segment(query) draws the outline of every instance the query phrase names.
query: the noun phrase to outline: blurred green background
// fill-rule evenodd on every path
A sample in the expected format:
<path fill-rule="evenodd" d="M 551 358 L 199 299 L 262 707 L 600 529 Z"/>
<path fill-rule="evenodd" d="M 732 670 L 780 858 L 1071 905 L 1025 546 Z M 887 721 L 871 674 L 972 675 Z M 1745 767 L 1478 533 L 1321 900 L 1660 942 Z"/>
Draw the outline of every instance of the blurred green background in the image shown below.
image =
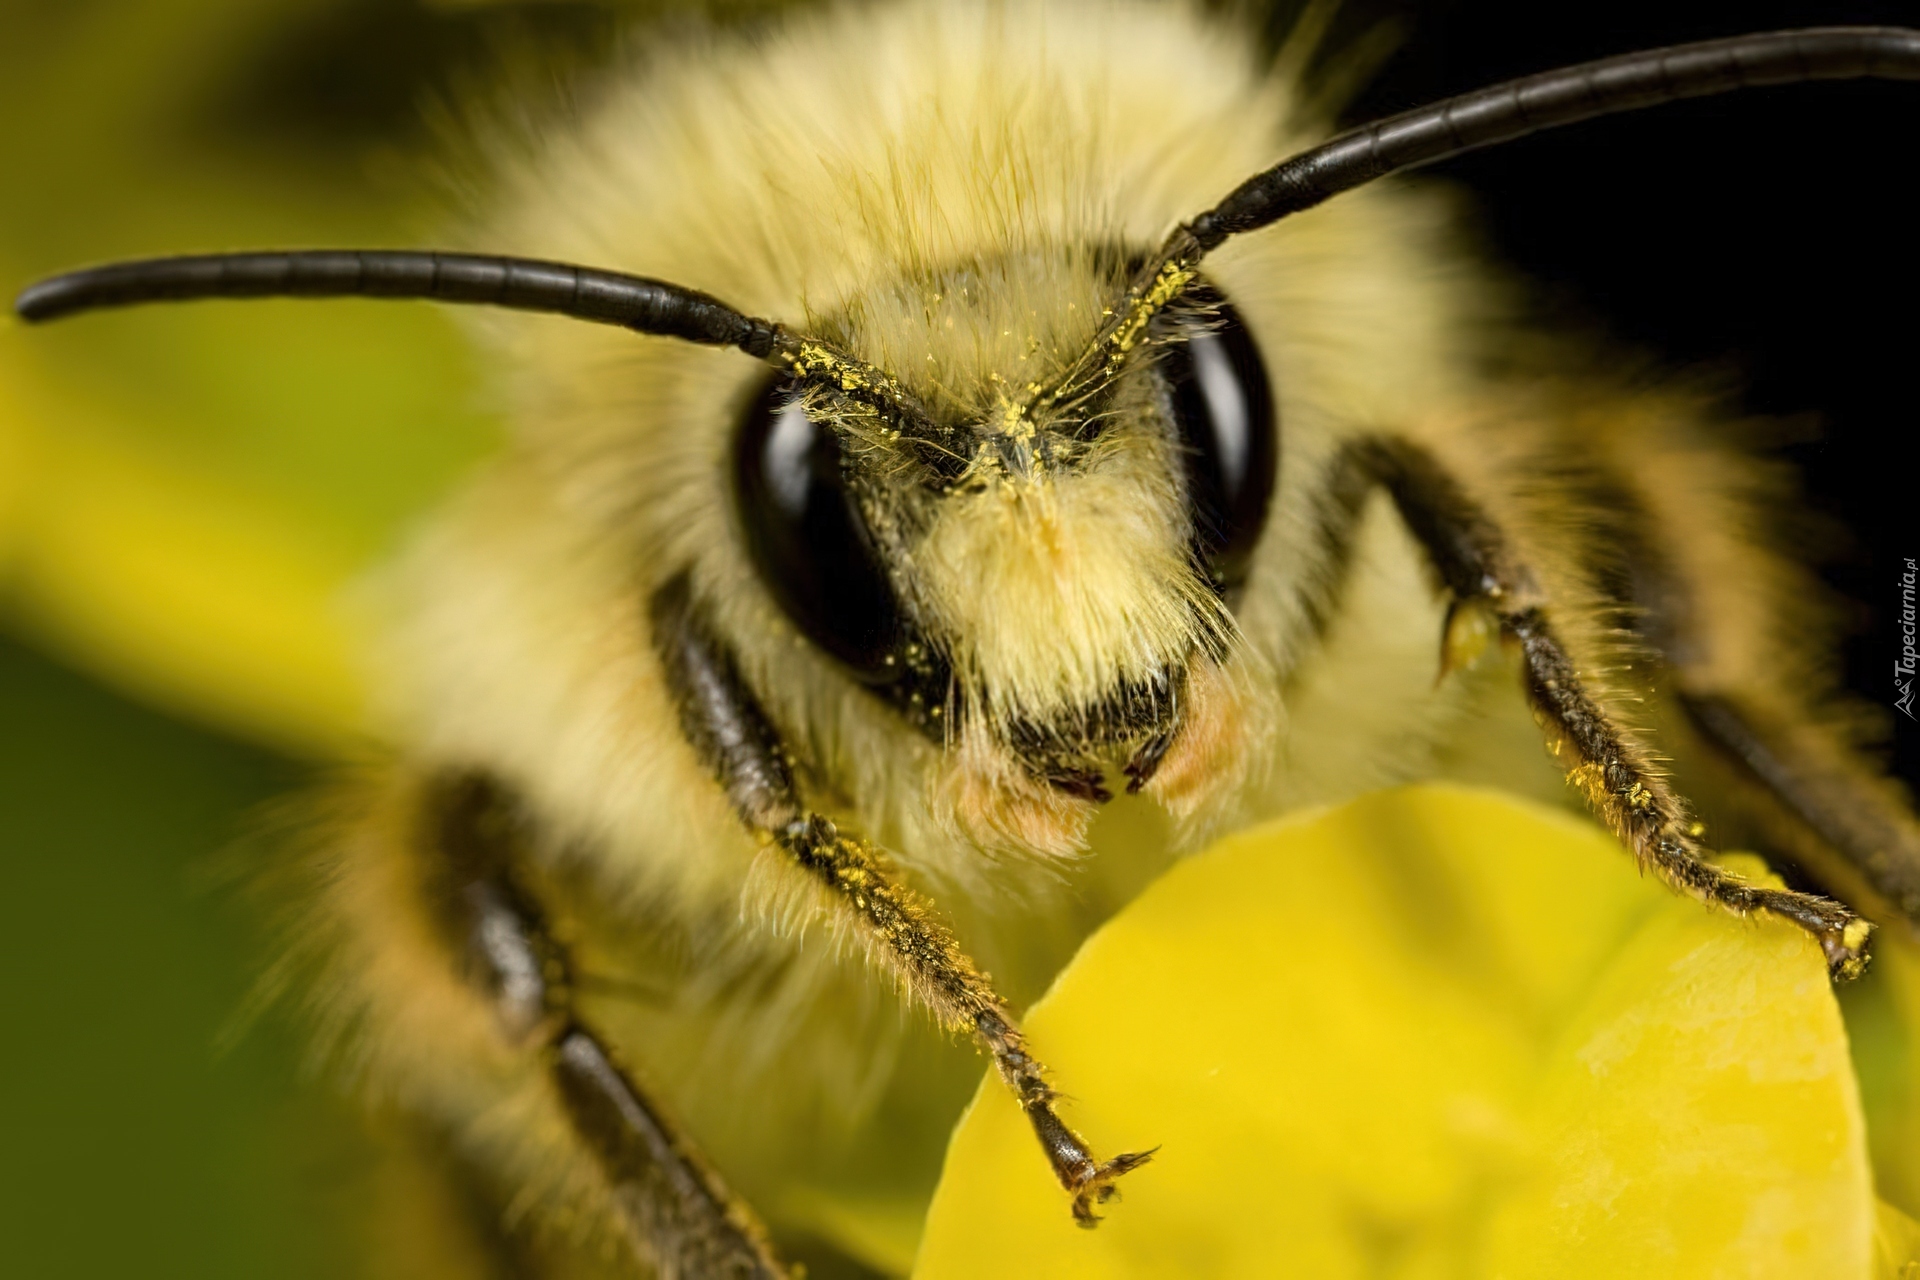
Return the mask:
<path fill-rule="evenodd" d="M 35 331 L 0 320 L 0 974 L 0 1273 L 39 1276 L 319 1276 L 350 1270 L 356 1252 L 342 1191 L 361 1154 L 345 1109 L 301 1078 L 289 1033 L 270 1018 L 218 1051 L 256 966 L 249 919 L 210 872 L 262 802 L 295 786 L 359 732 L 352 621 L 337 605 L 340 590 L 494 442 L 498 430 L 454 322 L 425 305 L 260 303 L 107 314 Z M 539 99 L 563 69 L 604 59 L 622 23 L 674 4 L 393 0 L 0 0 L 0 291 L 60 269 L 124 255 L 263 246 L 429 244 L 442 220 L 432 118 L 477 85 L 512 82 Z M 1843 448 L 1797 455 L 1820 478 L 1815 501 L 1866 526 L 1833 575 L 1864 611 L 1852 664 L 1877 680 L 1884 648 L 1883 561 L 1915 551 L 1878 535 L 1909 481 L 1845 445 L 1907 392 L 1894 357 L 1912 342 L 1844 290 L 1911 296 L 1902 264 L 1873 255 L 1904 203 L 1849 189 L 1766 220 L 1782 197 L 1765 154 L 1717 163 L 1696 142 L 1746 132 L 1758 145 L 1868 149 L 1828 168 L 1872 178 L 1872 132 L 1841 138 L 1836 126 L 1883 99 L 1823 90 L 1786 108 L 1693 106 L 1654 122 L 1492 154 L 1449 172 L 1481 197 L 1497 249 L 1552 283 L 1554 300 L 1664 353 L 1757 371 L 1757 410 L 1830 410 Z M 1401 16 L 1407 47 L 1367 97 L 1367 114 L 1567 60 L 1764 24 L 1920 17 L 1913 3 L 1621 3 L 1569 6 L 1545 22 L 1537 6 L 1477 0 L 1356 0 L 1344 22 Z M 1592 191 L 1573 170 L 1597 147 L 1611 173 L 1643 163 L 1649 139 L 1666 148 L 1657 203 L 1624 186 Z M 1856 1033 L 1886 1023 L 1854 1010 Z"/>
<path fill-rule="evenodd" d="M 231 836 L 235 815 L 285 786 L 296 774 L 282 759 L 137 707 L 14 643 L 0 642 L 0 1011 L 0 1271 L 18 1277 L 339 1275 L 349 1263 L 334 1221 L 314 1208 L 338 1194 L 343 1166 L 356 1158 L 323 1094 L 297 1087 L 293 1053 L 279 1027 L 263 1024 L 224 1054 L 215 1052 L 218 1034 L 234 1013 L 252 970 L 239 921 L 200 888 L 207 855 Z"/>

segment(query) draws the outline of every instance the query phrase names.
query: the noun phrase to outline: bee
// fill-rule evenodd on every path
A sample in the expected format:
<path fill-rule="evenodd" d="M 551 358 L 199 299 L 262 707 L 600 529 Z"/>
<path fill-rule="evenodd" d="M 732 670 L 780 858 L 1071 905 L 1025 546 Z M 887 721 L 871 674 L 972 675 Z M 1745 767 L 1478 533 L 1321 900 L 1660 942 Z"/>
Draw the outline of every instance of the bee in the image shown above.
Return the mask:
<path fill-rule="evenodd" d="M 764 37 L 659 52 L 501 177 L 466 251 L 230 252 L 100 266 L 31 285 L 16 304 L 28 321 L 164 299 L 359 296 L 475 304 L 517 424 L 510 444 L 380 573 L 378 666 L 390 754 L 334 794 L 299 860 L 290 951 L 323 1045 L 405 1129 L 407 1154 L 452 1189 L 434 1203 L 470 1244 L 540 1269 L 602 1264 L 673 1276 L 785 1276 L 773 1239 L 809 1169 L 877 1167 L 966 1071 L 880 1014 L 887 985 L 975 1044 L 1018 1099 L 1075 1220 L 1093 1228 L 1119 1180 L 1153 1157 L 1149 1135 L 1079 1134 L 1011 1012 L 1090 922 L 1061 886 L 1103 864 L 1112 898 L 1226 826 L 1447 768 L 1541 730 L 1564 775 L 1643 867 L 1730 914 L 1772 913 L 1806 930 L 1841 980 L 1863 968 L 1871 916 L 1920 922 L 1920 826 L 1820 702 L 1807 645 L 1753 642 L 1807 632 L 1801 571 L 1752 536 L 1768 476 L 1714 434 L 1711 410 L 1683 391 L 1623 385 L 1516 331 L 1452 235 L 1446 205 L 1390 175 L 1536 132 L 1675 99 L 1811 79 L 1920 77 L 1920 32 L 1842 27 L 1747 36 L 1613 58 L 1493 86 L 1335 135 L 1299 75 L 1310 32 L 1267 68 L 1225 19 L 1127 0 L 899 4 L 803 11 Z M 1695 808 L 1660 764 L 1670 735 L 1701 746 L 1737 807 L 1811 870 L 1826 893 L 1752 885 L 1714 862 Z M 1474 659 L 1495 640 L 1515 655 L 1522 695 Z"/>

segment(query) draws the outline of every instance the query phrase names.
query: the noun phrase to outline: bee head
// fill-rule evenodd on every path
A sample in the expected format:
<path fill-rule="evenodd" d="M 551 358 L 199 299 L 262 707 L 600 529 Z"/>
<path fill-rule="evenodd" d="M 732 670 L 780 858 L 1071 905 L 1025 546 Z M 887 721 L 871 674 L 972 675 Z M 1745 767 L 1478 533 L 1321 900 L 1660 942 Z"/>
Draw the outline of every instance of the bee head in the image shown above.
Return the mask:
<path fill-rule="evenodd" d="M 1240 657 L 1230 605 L 1266 516 L 1277 452 L 1272 392 L 1257 345 L 1229 301 L 1199 280 L 1153 317 L 1124 359 L 1106 359 L 1098 342 L 1144 255 L 1068 249 L 1012 254 L 922 274 L 864 297 L 820 328 L 823 349 L 859 353 L 814 375 L 775 375 L 750 402 L 736 438 L 733 473 L 740 527 L 759 578 L 799 630 L 948 751 L 951 775 L 942 794 L 958 824 L 980 841 L 1043 849 L 1069 847 L 1115 775 L 1184 811 L 1239 772 L 1218 767 L 1226 742 L 1245 736 L 1243 700 L 1221 696 Z"/>

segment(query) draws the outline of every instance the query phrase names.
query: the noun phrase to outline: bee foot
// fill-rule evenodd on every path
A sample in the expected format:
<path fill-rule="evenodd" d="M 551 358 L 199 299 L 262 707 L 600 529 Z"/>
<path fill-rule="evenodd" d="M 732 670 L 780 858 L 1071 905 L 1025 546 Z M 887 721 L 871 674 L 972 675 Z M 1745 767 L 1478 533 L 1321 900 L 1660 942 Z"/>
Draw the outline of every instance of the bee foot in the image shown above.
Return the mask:
<path fill-rule="evenodd" d="M 1141 1152 L 1122 1154 L 1102 1164 L 1085 1166 L 1086 1173 L 1067 1188 L 1074 1193 L 1072 1212 L 1077 1225 L 1089 1229 L 1096 1227 L 1102 1218 L 1094 1210 L 1095 1204 L 1104 1204 L 1118 1196 L 1118 1189 L 1114 1184 L 1119 1177 L 1149 1162 L 1159 1148 Z"/>

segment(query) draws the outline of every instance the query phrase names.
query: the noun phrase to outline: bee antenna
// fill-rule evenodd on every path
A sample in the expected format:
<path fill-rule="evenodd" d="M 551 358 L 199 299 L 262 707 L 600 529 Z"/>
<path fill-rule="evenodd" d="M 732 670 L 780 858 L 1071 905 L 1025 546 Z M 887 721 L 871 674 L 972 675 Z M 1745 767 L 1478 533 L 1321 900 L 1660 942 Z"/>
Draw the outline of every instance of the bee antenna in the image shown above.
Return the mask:
<path fill-rule="evenodd" d="M 643 277 L 554 262 L 500 256 L 434 252 L 368 250 L 259 252 L 170 257 L 117 263 L 58 275 L 29 286 L 16 298 L 15 310 L 24 319 L 34 323 L 88 310 L 152 302 L 218 298 L 301 297 L 382 297 L 484 304 L 559 315 L 712 345 L 737 347 L 759 358 L 769 358 L 781 334 L 772 322 L 746 316 L 705 293 Z"/>
<path fill-rule="evenodd" d="M 1433 163 L 1548 129 L 1687 98 L 1709 96 L 1750 87 L 1854 78 L 1920 79 L 1920 30 L 1862 26 L 1817 28 L 1753 34 L 1644 51 L 1579 64 L 1491 86 L 1401 113 L 1346 132 L 1252 177 L 1183 229 L 1203 254 L 1233 235 L 1252 231 L 1393 172 Z"/>

